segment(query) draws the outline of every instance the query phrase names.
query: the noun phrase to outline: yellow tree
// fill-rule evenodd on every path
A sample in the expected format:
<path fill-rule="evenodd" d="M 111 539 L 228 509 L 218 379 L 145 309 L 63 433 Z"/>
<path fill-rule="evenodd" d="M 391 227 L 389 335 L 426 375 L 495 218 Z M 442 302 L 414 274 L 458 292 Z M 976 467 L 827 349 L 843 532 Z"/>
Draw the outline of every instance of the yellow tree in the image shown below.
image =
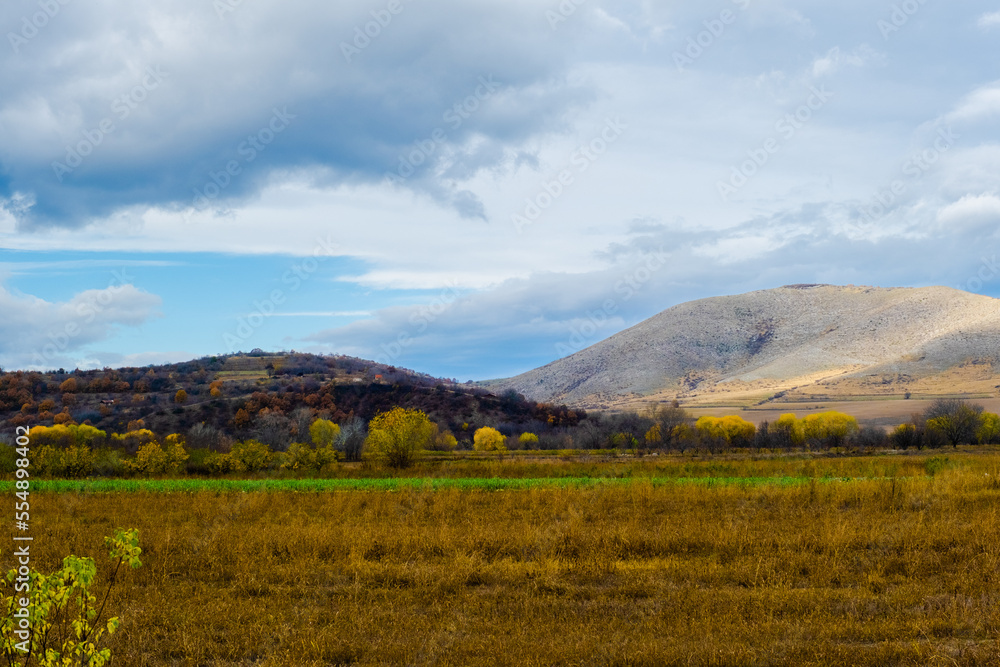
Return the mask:
<path fill-rule="evenodd" d="M 795 414 L 787 413 L 780 416 L 772 426 L 772 430 L 778 433 L 783 441 L 781 446 L 803 446 L 805 439 L 803 433 L 803 429 L 802 422 L 796 418 Z"/>
<path fill-rule="evenodd" d="M 709 442 L 722 442 L 730 446 L 748 446 L 753 440 L 757 428 L 751 423 L 738 416 L 730 415 L 719 418 L 708 416 L 704 416 L 698 419 L 695 425 L 696 430 L 703 439 Z"/>
<path fill-rule="evenodd" d="M 313 444 L 317 447 L 332 447 L 340 433 L 340 427 L 336 424 L 329 420 L 323 419 L 317 419 L 309 426 L 309 433 Z"/>
<path fill-rule="evenodd" d="M 176 392 L 174 399 L 175 403 L 180 404 L 184 404 L 187 400 L 188 396 L 186 391 L 183 389 L 181 389 Z"/>
<path fill-rule="evenodd" d="M 372 454 L 388 466 L 396 468 L 405 468 L 411 466 L 423 450 L 427 449 L 435 433 L 435 426 L 423 411 L 405 409 L 397 407 L 389 411 L 378 414 L 369 422 L 369 432 L 365 445 Z"/>
<path fill-rule="evenodd" d="M 829 411 L 822 413 L 808 415 L 802 419 L 802 429 L 804 438 L 811 443 L 826 447 L 838 447 L 843 445 L 848 437 L 860 430 L 855 418 L 846 414 L 834 411 Z"/>
<path fill-rule="evenodd" d="M 754 424 L 736 415 L 728 415 L 719 419 L 718 426 L 727 442 L 730 446 L 743 447 L 751 446 L 756 432 L 756 428 Z"/>
<path fill-rule="evenodd" d="M 497 430 L 491 427 L 483 427 L 476 430 L 474 434 L 473 445 L 475 450 L 480 451 L 496 451 L 502 454 L 507 451 L 505 441 L 505 437 Z"/>
<path fill-rule="evenodd" d="M 1000 443 L 1000 415 L 988 412 L 984 412 L 981 416 L 980 425 L 976 433 L 976 439 L 981 444 L 995 444 Z"/>

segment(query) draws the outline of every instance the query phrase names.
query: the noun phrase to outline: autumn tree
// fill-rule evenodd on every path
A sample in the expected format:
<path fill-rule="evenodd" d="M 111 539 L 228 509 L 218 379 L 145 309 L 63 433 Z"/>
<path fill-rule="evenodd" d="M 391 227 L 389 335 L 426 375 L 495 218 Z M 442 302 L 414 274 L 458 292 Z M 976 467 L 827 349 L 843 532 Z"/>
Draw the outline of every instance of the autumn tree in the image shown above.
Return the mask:
<path fill-rule="evenodd" d="M 976 433 L 976 439 L 979 444 L 1000 444 L 1000 415 L 988 412 L 984 412 L 981 416 L 980 425 Z"/>
<path fill-rule="evenodd" d="M 691 415 L 679 405 L 678 401 L 674 400 L 670 405 L 653 405 L 646 409 L 645 416 L 653 422 L 653 426 L 646 432 L 644 439 L 648 448 L 670 448 L 677 443 L 681 436 L 687 430 L 683 428 L 692 421 Z"/>
<path fill-rule="evenodd" d="M 378 459 L 390 467 L 397 468 L 410 467 L 423 450 L 427 449 L 434 434 L 434 425 L 423 411 L 395 407 L 390 411 L 377 414 L 369 423 L 369 431 L 365 447 Z"/>
<path fill-rule="evenodd" d="M 188 396 L 187 392 L 183 389 L 179 389 L 176 393 L 174 397 L 174 402 L 180 405 L 184 404 L 187 400 Z"/>
<path fill-rule="evenodd" d="M 528 432 L 520 433 L 519 440 L 520 445 L 524 449 L 534 449 L 538 447 L 539 439 L 536 434 Z"/>
<path fill-rule="evenodd" d="M 846 414 L 834 411 L 826 412 L 808 415 L 802 419 L 802 431 L 804 439 L 813 445 L 827 448 L 840 447 L 844 445 L 848 437 L 858 432 L 859 428 L 855 418 Z"/>
<path fill-rule="evenodd" d="M 491 427 L 483 427 L 476 430 L 474 434 L 473 444 L 475 451 L 496 451 L 502 454 L 507 451 L 505 437 L 497 430 Z"/>
<path fill-rule="evenodd" d="M 950 444 L 956 447 L 960 444 L 972 443 L 982 422 L 983 405 L 972 404 L 960 399 L 937 399 L 923 414 L 928 430 L 940 434 Z"/>
<path fill-rule="evenodd" d="M 708 416 L 704 416 L 698 419 L 695 425 L 695 429 L 705 442 L 711 445 L 714 442 L 721 442 L 734 447 L 747 447 L 753 443 L 756 427 L 751 423 L 736 415 L 730 415 L 719 418 Z"/>
<path fill-rule="evenodd" d="M 309 426 L 309 434 L 313 444 L 317 447 L 332 447 L 339 436 L 340 432 L 340 427 L 331 421 L 326 419 L 317 419 Z"/>

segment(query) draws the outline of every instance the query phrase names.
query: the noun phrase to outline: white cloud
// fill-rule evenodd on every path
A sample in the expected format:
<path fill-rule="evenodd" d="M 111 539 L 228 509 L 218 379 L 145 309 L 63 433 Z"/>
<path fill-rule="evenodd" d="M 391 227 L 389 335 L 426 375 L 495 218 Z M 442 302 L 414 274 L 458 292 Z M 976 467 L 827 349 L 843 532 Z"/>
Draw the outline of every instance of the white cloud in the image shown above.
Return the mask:
<path fill-rule="evenodd" d="M 49 302 L 33 296 L 11 292 L 0 285 L 0 312 L 4 313 L 0 321 L 0 364 L 21 368 L 52 368 L 62 366 L 75 366 L 80 359 L 80 351 L 92 344 L 108 339 L 122 327 L 138 327 L 157 315 L 161 302 L 160 297 L 138 289 L 129 283 L 98 290 L 87 290 L 64 302 Z"/>
<path fill-rule="evenodd" d="M 877 52 L 867 45 L 864 45 L 844 54 L 839 47 L 834 47 L 825 55 L 814 60 L 811 67 L 811 75 L 816 78 L 832 75 L 844 67 L 855 67 L 859 68 L 884 62 L 885 56 Z"/>
<path fill-rule="evenodd" d="M 988 193 L 977 195 L 966 195 L 959 200 L 944 207 L 938 213 L 938 221 L 944 226 L 954 231 L 959 231 L 965 228 L 981 226 L 988 223 L 995 227 L 1000 221 L 1000 197 L 994 194 Z"/>
<path fill-rule="evenodd" d="M 995 12 L 986 13 L 979 17 L 977 24 L 980 28 L 988 29 L 1000 25 L 1000 11 Z"/>
<path fill-rule="evenodd" d="M 946 120 L 954 122 L 979 120 L 1000 113 L 1000 82 L 994 82 L 977 89 L 962 99 L 953 111 L 946 115 Z"/>

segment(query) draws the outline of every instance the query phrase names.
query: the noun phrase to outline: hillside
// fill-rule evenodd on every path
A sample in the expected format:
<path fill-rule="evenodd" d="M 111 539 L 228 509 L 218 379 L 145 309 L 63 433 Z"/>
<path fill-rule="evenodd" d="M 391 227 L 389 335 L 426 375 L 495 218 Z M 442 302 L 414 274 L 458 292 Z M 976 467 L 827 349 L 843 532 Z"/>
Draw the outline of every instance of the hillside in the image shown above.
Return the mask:
<path fill-rule="evenodd" d="M 751 403 L 803 397 L 880 396 L 909 392 L 995 395 L 998 379 L 994 366 L 1000 345 L 1000 300 L 943 287 L 913 288 L 885 288 L 821 285 L 793 285 L 780 288 L 682 303 L 575 354 L 515 377 L 486 383 L 494 391 L 512 389 L 536 400 L 559 401 L 590 408 L 615 407 L 652 399 L 681 399 L 687 404 L 727 401 Z"/>
<path fill-rule="evenodd" d="M 484 423 L 529 425 L 536 430 L 573 425 L 586 414 L 563 407 L 534 403 L 512 394 L 496 395 L 486 390 L 371 361 L 340 355 L 322 356 L 310 354 L 253 352 L 249 354 L 214 356 L 176 364 L 116 369 L 0 372 L 0 431 L 13 434 L 14 427 L 66 423 L 86 423 L 109 432 L 123 433 L 134 428 L 147 428 L 158 434 L 187 433 L 194 429 L 208 439 L 255 437 L 280 447 L 305 436 L 309 423 L 318 416 L 344 423 L 354 417 L 369 420 L 377 413 L 398 406 L 422 410 L 443 428 L 454 429 L 460 441 Z"/>

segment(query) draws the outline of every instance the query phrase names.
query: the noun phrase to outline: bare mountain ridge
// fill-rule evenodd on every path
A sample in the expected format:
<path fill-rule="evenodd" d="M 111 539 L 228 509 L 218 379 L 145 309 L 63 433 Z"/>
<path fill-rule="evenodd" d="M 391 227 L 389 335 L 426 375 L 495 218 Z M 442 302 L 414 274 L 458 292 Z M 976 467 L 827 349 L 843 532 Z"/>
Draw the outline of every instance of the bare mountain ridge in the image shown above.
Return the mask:
<path fill-rule="evenodd" d="M 686 396 L 751 387 L 759 390 L 835 382 L 885 373 L 906 380 L 931 376 L 976 359 L 992 365 L 1000 349 L 1000 300 L 944 287 L 912 288 L 886 288 L 822 285 L 791 285 L 780 288 L 682 303 L 575 354 L 515 377 L 489 383 L 496 390 L 513 389 L 533 399 L 591 405 L 647 396 Z"/>

